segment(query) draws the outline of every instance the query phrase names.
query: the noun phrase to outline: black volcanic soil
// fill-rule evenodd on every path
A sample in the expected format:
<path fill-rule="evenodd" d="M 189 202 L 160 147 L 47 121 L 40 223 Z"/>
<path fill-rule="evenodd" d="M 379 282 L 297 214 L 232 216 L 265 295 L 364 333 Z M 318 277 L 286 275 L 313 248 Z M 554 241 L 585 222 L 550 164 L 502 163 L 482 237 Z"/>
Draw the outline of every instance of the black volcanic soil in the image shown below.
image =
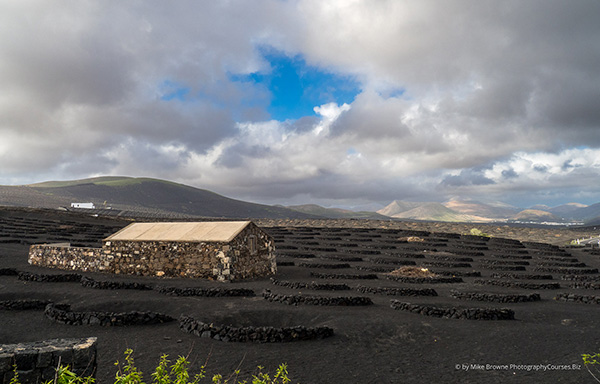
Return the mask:
<path fill-rule="evenodd" d="M 314 222 L 259 221 L 275 238 L 280 266 L 276 279 L 282 282 L 333 284 L 347 284 L 352 290 L 336 291 L 286 288 L 267 279 L 227 284 L 191 279 L 166 279 L 81 273 L 93 279 L 181 287 L 249 288 L 255 291 L 256 297 L 173 297 L 151 290 L 100 290 L 83 287 L 78 283 L 27 282 L 10 275 L 0 276 L 0 300 L 40 299 L 69 304 L 77 311 L 156 311 L 176 317 L 186 314 L 207 322 L 247 326 L 327 326 L 333 328 L 334 336 L 320 340 L 268 344 L 224 342 L 180 332 L 177 322 L 158 325 L 113 327 L 64 325 L 53 322 L 40 310 L 0 310 L 0 345 L 65 337 L 97 337 L 99 354 L 97 378 L 100 383 L 113 383 L 115 363 L 126 348 L 134 348 L 137 365 L 149 376 L 162 354 L 190 356 L 193 372 L 206 362 L 208 373 L 228 373 L 239 367 L 246 378 L 260 364 L 272 372 L 279 363 L 287 362 L 293 382 L 312 383 L 585 383 L 594 381 L 582 365 L 581 354 L 600 352 L 600 335 L 596 327 L 600 306 L 552 300 L 559 293 L 600 296 L 600 290 L 571 288 L 559 265 L 547 273 L 548 263 L 586 265 L 568 269 L 594 280 L 599 273 L 583 274 L 584 270 L 600 267 L 599 255 L 579 249 L 551 247 L 525 241 L 565 244 L 570 238 L 583 236 L 584 232 L 493 226 L 422 223 L 367 222 L 350 220 Z M 70 241 L 74 244 L 100 246 L 99 240 L 127 224 L 125 220 L 107 219 L 47 211 L 10 210 L 0 210 L 0 267 L 41 274 L 58 274 L 67 272 L 28 266 L 27 261 L 28 246 L 33 243 Z M 389 306 L 392 299 L 435 307 L 509 308 L 514 311 L 515 320 L 463 320 L 440 318 L 394 310 Z M 290 305 L 264 300 L 260 293 L 265 289 L 288 295 L 351 296 L 369 297 L 374 303 L 368 306 L 336 306 Z M 439 274 L 462 276 L 463 283 L 413 283 L 390 280 L 381 272 L 399 267 L 405 262 L 414 262 L 415 266 L 432 265 L 430 269 Z M 509 295 L 541 294 L 541 301 L 506 303 L 460 300 L 450 296 L 452 291 Z M 374 288 L 434 288 L 438 296 L 391 296 L 356 291 L 358 285 Z M 477 280 L 536 284 L 559 283 L 560 289 L 529 289 L 507 286 L 476 284 Z M 497 237 L 516 238 L 524 242 L 509 242 L 461 235 L 474 226 Z M 339 278 L 374 273 L 378 279 Z M 405 242 L 410 236 L 421 238 L 423 242 Z M 338 278 L 318 278 L 311 274 L 331 275 Z M 541 275 L 550 275 L 552 279 L 534 279 Z"/>

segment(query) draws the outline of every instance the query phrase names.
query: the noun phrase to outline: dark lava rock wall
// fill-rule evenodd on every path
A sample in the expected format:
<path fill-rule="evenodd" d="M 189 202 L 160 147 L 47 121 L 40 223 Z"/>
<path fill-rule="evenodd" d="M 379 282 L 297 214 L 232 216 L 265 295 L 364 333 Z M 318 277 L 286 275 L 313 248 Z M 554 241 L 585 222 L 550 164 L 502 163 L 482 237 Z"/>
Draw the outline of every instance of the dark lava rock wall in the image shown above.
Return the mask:
<path fill-rule="evenodd" d="M 70 370 L 82 377 L 95 376 L 96 368 L 96 337 L 78 339 L 55 339 L 30 343 L 10 344 L 0 345 L 0 378 L 3 383 L 9 383 L 14 376 L 13 365 L 17 365 L 17 372 L 20 383 L 25 384 L 53 381 L 55 374 L 55 369 L 60 365 L 69 365 Z"/>
<path fill-rule="evenodd" d="M 303 326 L 287 327 L 236 327 L 228 325 L 218 325 L 205 323 L 188 316 L 181 316 L 180 321 L 180 329 L 185 332 L 190 333 L 203 338 L 210 338 L 227 342 L 250 342 L 269 343 L 299 341 L 305 340 L 322 339 L 333 335 L 333 329 L 326 327 L 307 328 Z"/>

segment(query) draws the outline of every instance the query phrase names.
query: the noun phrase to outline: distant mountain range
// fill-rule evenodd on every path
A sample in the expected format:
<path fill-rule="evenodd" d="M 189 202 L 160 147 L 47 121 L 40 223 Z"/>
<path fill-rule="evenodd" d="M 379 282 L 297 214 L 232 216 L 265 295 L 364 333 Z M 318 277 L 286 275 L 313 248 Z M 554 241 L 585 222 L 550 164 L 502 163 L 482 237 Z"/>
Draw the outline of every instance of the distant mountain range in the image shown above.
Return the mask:
<path fill-rule="evenodd" d="M 514 222 L 548 223 L 587 222 L 600 220 L 600 203 L 588 206 L 577 203 L 571 203 L 553 207 L 542 205 L 537 205 L 528 209 L 523 209 L 498 202 L 486 203 L 470 200 L 454 199 L 444 203 L 394 201 L 384 208 L 376 212 L 392 218 L 403 219 L 457 222 L 495 222 L 499 221 Z"/>
<path fill-rule="evenodd" d="M 381 220 L 390 219 L 387 216 L 376 212 L 362 211 L 354 211 L 337 208 L 325 208 L 321 206 L 313 204 L 308 204 L 306 205 L 301 205 L 287 206 L 287 208 L 310 215 L 336 219 L 374 219 Z"/>
<path fill-rule="evenodd" d="M 576 202 L 554 207 L 539 205 L 524 209 L 497 202 L 481 202 L 456 198 L 444 203 L 434 202 L 411 202 L 396 200 L 376 212 L 366 210 L 358 211 L 335 208 L 327 208 L 312 204 L 288 206 L 257 204 L 229 198 L 210 191 L 159 179 L 124 177 L 97 177 L 87 179 L 64 181 L 52 181 L 20 186 L 0 186 L 0 205 L 11 206 L 72 209 L 71 203 L 94 203 L 96 212 L 104 214 L 178 218 L 201 217 L 232 218 L 283 218 L 306 219 L 328 218 L 339 219 L 418 220 L 456 222 L 524 222 L 541 223 L 545 222 L 560 223 L 573 222 L 600 223 L 600 203 L 588 206 Z"/>

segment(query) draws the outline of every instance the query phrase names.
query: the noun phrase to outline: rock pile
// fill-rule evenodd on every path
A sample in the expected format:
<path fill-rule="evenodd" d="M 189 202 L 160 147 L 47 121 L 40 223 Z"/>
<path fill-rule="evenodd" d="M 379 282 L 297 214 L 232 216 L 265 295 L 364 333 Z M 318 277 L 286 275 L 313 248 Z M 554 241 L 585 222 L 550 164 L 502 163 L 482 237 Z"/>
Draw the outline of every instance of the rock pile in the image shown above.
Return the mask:
<path fill-rule="evenodd" d="M 384 287 L 368 287 L 360 285 L 356 287 L 356 290 L 362 293 L 369 293 L 390 295 L 403 296 L 438 296 L 437 292 L 433 289 L 429 288 L 406 288 Z"/>
<path fill-rule="evenodd" d="M 51 302 L 46 300 L 37 300 L 34 299 L 30 300 L 6 300 L 0 301 L 0 310 L 43 310 Z"/>
<path fill-rule="evenodd" d="M 255 296 L 255 292 L 253 290 L 244 288 L 181 288 L 160 286 L 155 288 L 160 293 L 173 296 L 190 296 L 213 297 L 251 297 Z"/>
<path fill-rule="evenodd" d="M 579 275 L 575 275 L 571 274 L 572 275 L 563 275 L 560 280 L 573 281 L 577 281 L 600 282 L 600 276 Z"/>
<path fill-rule="evenodd" d="M 451 297 L 458 299 L 466 300 L 485 301 L 489 302 L 510 303 L 515 303 L 536 301 L 540 301 L 542 299 L 538 293 L 524 294 L 502 294 L 492 293 L 470 292 L 460 292 L 452 289 L 451 293 Z"/>
<path fill-rule="evenodd" d="M 179 326 L 182 331 L 204 338 L 210 338 L 227 342 L 253 342 L 266 343 L 287 342 L 307 340 L 321 339 L 329 337 L 333 335 L 333 329 L 326 327 L 322 327 L 308 328 L 303 326 L 285 327 L 236 327 L 228 325 L 216 325 L 213 323 L 208 324 L 197 320 L 189 316 L 181 316 L 179 320 Z"/>
<path fill-rule="evenodd" d="M 316 278 L 329 279 L 378 279 L 378 278 L 376 274 L 337 274 L 317 273 L 311 272 L 311 276 Z"/>
<path fill-rule="evenodd" d="M 514 320 L 514 311 L 506 308 L 463 308 L 453 307 L 445 308 L 414 304 L 393 300 L 391 302 L 391 307 L 396 310 L 401 310 L 428 316 L 455 319 L 482 320 Z"/>
<path fill-rule="evenodd" d="M 555 273 L 570 274 L 598 274 L 599 272 L 597 268 L 579 268 L 557 267 L 538 267 L 533 270 L 539 272 Z"/>
<path fill-rule="evenodd" d="M 24 281 L 47 282 L 80 282 L 82 277 L 80 274 L 38 274 L 26 272 L 18 272 L 18 279 Z"/>
<path fill-rule="evenodd" d="M 271 279 L 272 284 L 289 288 L 294 289 L 300 289 L 323 290 L 330 290 L 334 291 L 341 290 L 350 290 L 351 288 L 346 284 L 341 284 L 319 283 L 314 282 L 309 283 L 282 281 L 272 278 Z"/>
<path fill-rule="evenodd" d="M 350 268 L 350 265 L 347 263 L 327 263 L 329 264 L 321 263 L 299 263 L 298 266 L 308 268 L 313 268 L 334 269 L 339 269 Z"/>
<path fill-rule="evenodd" d="M 324 306 L 359 306 L 372 305 L 373 303 L 371 299 L 367 297 L 348 297 L 344 296 L 340 297 L 328 297 L 308 295 L 288 295 L 272 293 L 270 290 L 264 290 L 262 295 L 264 299 L 273 302 L 278 302 L 290 305 L 296 305 L 300 304 Z"/>
<path fill-rule="evenodd" d="M 591 289 L 596 290 L 600 289 L 600 283 L 594 282 L 577 282 L 569 284 L 569 287 L 577 289 Z"/>
<path fill-rule="evenodd" d="M 150 290 L 155 289 L 150 285 L 144 284 L 136 282 L 128 282 L 106 281 L 99 281 L 83 276 L 81 279 L 81 285 L 88 288 L 99 289 L 125 289 L 146 290 Z"/>
<path fill-rule="evenodd" d="M 98 312 L 94 311 L 88 312 L 74 312 L 70 310 L 70 305 L 66 304 L 57 304 L 49 303 L 45 309 L 45 315 L 50 319 L 61 324 L 74 325 L 90 325 L 113 326 L 140 325 L 159 324 L 176 320 L 168 315 L 152 312 L 141 312 L 133 311 L 121 313 L 107 312 Z"/>
<path fill-rule="evenodd" d="M 506 287 L 514 288 L 531 289 L 559 289 L 561 284 L 557 283 L 537 283 L 519 282 L 515 282 L 499 280 L 493 280 L 475 279 L 473 282 L 480 285 L 490 285 Z"/>
<path fill-rule="evenodd" d="M 456 283 L 463 283 L 463 279 L 459 277 L 441 277 L 437 276 L 433 277 L 415 277 L 395 276 L 388 274 L 384 275 L 387 279 L 405 283 L 428 284 L 433 284 Z"/>
<path fill-rule="evenodd" d="M 559 293 L 554 298 L 554 300 L 560 301 L 575 302 L 589 304 L 600 304 L 600 296 L 583 295 L 579 295 L 566 293 Z"/>
<path fill-rule="evenodd" d="M 538 280 L 552 280 L 554 276 L 547 274 L 525 274 L 503 273 L 494 273 L 490 275 L 493 278 L 515 279 Z"/>

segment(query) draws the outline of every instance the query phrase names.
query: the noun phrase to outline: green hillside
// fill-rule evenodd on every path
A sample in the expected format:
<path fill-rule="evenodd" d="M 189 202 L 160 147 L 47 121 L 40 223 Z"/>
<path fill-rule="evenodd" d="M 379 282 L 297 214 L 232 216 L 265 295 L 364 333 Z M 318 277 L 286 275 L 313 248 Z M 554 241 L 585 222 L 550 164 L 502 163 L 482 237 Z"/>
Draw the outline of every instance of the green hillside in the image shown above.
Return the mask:
<path fill-rule="evenodd" d="M 314 218 L 314 216 L 285 208 L 252 203 L 229 198 L 210 191 L 163 180 L 148 178 L 116 177 L 97 177 L 87 179 L 64 181 L 52 181 L 22 186 L 3 186 L 0 190 L 0 204 L 8 205 L 56 208 L 60 206 L 69 207 L 72 202 L 92 202 L 99 208 L 111 207 L 115 209 L 136 212 L 153 212 L 159 215 L 168 213 L 191 216 L 234 218 Z"/>

